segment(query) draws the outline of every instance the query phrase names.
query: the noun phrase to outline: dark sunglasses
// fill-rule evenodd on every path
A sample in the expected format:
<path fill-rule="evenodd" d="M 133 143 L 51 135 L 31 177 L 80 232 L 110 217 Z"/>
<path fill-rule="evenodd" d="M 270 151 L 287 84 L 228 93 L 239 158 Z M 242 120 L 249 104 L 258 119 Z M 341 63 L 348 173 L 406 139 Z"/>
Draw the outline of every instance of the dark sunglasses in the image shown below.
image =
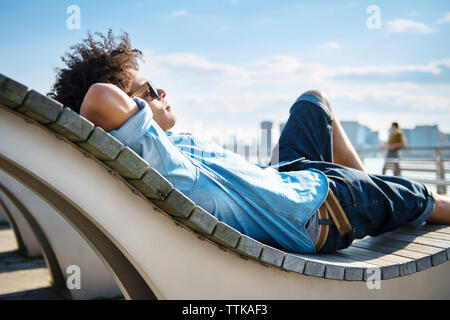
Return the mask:
<path fill-rule="evenodd" d="M 145 83 L 138 89 L 133 93 L 129 95 L 132 98 L 136 97 L 140 98 L 144 98 L 148 95 L 154 99 L 160 99 L 160 96 L 157 91 L 153 85 L 150 81 L 148 81 Z"/>

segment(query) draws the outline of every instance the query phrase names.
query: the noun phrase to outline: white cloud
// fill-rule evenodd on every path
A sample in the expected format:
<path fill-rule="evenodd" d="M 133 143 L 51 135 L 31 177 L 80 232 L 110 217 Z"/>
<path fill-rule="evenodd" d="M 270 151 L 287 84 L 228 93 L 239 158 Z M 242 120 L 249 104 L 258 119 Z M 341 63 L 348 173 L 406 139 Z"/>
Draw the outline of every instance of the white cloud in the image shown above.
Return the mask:
<path fill-rule="evenodd" d="M 388 29 L 389 32 L 394 33 L 403 33 L 408 32 L 422 34 L 429 34 L 434 32 L 436 31 L 423 23 L 411 20 L 405 19 L 397 19 L 390 21 L 387 23 Z"/>
<path fill-rule="evenodd" d="M 310 89 L 324 90 L 329 96 L 338 115 L 343 119 L 365 120 L 361 122 L 375 129 L 388 128 L 392 117 L 402 114 L 409 117 L 408 123 L 422 122 L 426 119 L 440 124 L 441 130 L 450 131 L 450 83 L 424 83 L 408 81 L 393 81 L 388 78 L 368 81 L 354 80 L 346 76 L 353 75 L 393 75 L 405 72 L 420 72 L 426 74 L 440 75 L 445 67 L 450 68 L 450 58 L 432 61 L 421 65 L 347 66 L 331 66 L 321 63 L 306 63 L 297 57 L 288 55 L 277 55 L 269 56 L 247 64 L 239 65 L 214 61 L 206 57 L 191 53 L 177 53 L 162 55 L 145 52 L 146 63 L 142 68 L 141 72 L 167 91 L 169 99 L 179 116 L 180 121 L 176 129 L 188 130 L 193 121 L 198 120 L 204 122 L 204 127 L 217 129 L 257 127 L 260 121 L 269 118 L 276 124 L 287 119 L 289 108 L 298 96 L 303 92 Z M 371 117 L 363 118 L 361 114 L 385 114 L 385 117 Z"/>
<path fill-rule="evenodd" d="M 324 47 L 328 49 L 337 49 L 342 48 L 342 45 L 340 43 L 336 42 L 328 42 L 324 44 Z"/>
<path fill-rule="evenodd" d="M 170 15 L 178 17 L 179 16 L 185 16 L 189 14 L 189 12 L 185 10 L 177 10 L 170 13 L 172 14 Z"/>
<path fill-rule="evenodd" d="M 448 12 L 445 17 L 437 20 L 436 22 L 440 24 L 442 24 L 440 23 L 450 22 L 450 12 Z"/>

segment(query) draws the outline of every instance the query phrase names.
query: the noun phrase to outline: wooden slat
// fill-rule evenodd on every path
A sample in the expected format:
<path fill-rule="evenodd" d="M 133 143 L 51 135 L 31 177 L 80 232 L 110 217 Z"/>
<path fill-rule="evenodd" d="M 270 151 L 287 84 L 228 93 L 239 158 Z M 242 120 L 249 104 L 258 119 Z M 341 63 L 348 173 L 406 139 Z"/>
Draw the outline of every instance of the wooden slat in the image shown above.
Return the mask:
<path fill-rule="evenodd" d="M 282 266 L 282 268 L 288 271 L 290 271 L 302 274 L 304 271 L 305 265 L 307 260 L 295 254 L 287 253 L 284 259 Z"/>
<path fill-rule="evenodd" d="M 410 242 L 390 239 L 380 236 L 378 237 L 369 237 L 363 240 L 370 243 L 379 244 L 390 247 L 398 249 L 407 249 L 411 251 L 418 252 L 429 255 L 431 259 L 432 265 L 435 266 L 447 261 L 446 253 L 445 249 Z"/>
<path fill-rule="evenodd" d="M 78 143 L 78 145 L 100 160 L 106 161 L 110 161 L 116 159 L 118 155 L 124 147 L 123 143 L 111 135 L 106 132 L 100 127 L 95 127 L 95 128 L 89 137 L 88 137 L 87 141 Z"/>
<path fill-rule="evenodd" d="M 430 255 L 418 252 L 408 250 L 404 249 L 400 249 L 389 247 L 383 245 L 371 243 L 366 241 L 360 241 L 352 245 L 357 247 L 379 252 L 386 254 L 391 254 L 412 259 L 416 261 L 416 267 L 417 271 L 421 271 L 431 267 L 432 266 L 431 257 Z"/>
<path fill-rule="evenodd" d="M 195 206 L 191 213 L 187 219 L 178 219 L 181 223 L 192 229 L 202 233 L 211 234 L 213 231 L 218 221 L 218 219 L 200 207 Z"/>
<path fill-rule="evenodd" d="M 385 255 L 380 256 L 379 254 L 375 254 L 369 251 L 353 247 L 348 248 L 343 250 L 337 251 L 336 255 L 365 262 L 379 266 L 381 270 L 382 275 L 382 279 L 388 279 L 395 278 L 400 276 L 400 263 L 389 260 L 382 259 Z M 364 270 L 364 279 L 367 280 L 367 272 L 368 271 Z"/>
<path fill-rule="evenodd" d="M 20 83 L 9 78 L 1 74 L 0 75 L 0 104 L 9 108 L 14 108 L 22 104 L 28 91 L 28 88 Z"/>
<path fill-rule="evenodd" d="M 152 199 L 151 201 L 154 203 L 165 212 L 171 215 L 180 217 L 184 218 L 188 218 L 195 206 L 195 203 L 178 190 L 173 188 L 168 195 L 164 200 Z"/>
<path fill-rule="evenodd" d="M 307 261 L 313 261 L 319 263 L 321 263 L 325 265 L 324 277 L 330 279 L 342 280 L 355 281 L 360 281 L 364 280 L 364 271 L 368 268 L 374 268 L 379 266 L 372 264 L 351 259 L 339 256 L 335 254 L 322 254 L 318 255 L 312 254 L 292 254 Z M 320 268 L 313 274 L 321 274 Z"/>
<path fill-rule="evenodd" d="M 236 248 L 238 252 L 250 257 L 258 259 L 263 249 L 263 245 L 261 242 L 257 241 L 254 239 L 243 234 L 241 234 L 240 238 L 236 247 Z"/>
<path fill-rule="evenodd" d="M 226 247 L 235 248 L 238 244 L 241 233 L 228 225 L 220 221 L 218 221 L 211 235 L 206 235 L 206 237 L 215 242 Z"/>
<path fill-rule="evenodd" d="M 401 233 L 416 235 L 422 236 L 424 237 L 428 237 L 441 240 L 449 241 L 449 248 L 450 246 L 450 234 L 448 234 L 436 232 L 426 230 L 414 229 L 406 228 L 403 228 L 396 230 L 396 232 Z"/>
<path fill-rule="evenodd" d="M 151 199 L 158 199 L 162 200 L 165 199 L 173 188 L 172 184 L 169 181 L 153 168 L 149 168 L 142 177 L 141 179 L 128 179 L 127 181 L 129 182 L 139 190 L 143 194 L 147 197 Z"/>
<path fill-rule="evenodd" d="M 38 122 L 43 124 L 47 124 L 55 122 L 63 108 L 63 105 L 57 101 L 49 97 L 43 95 L 31 89 L 26 96 L 21 106 L 19 106 L 14 110 Z"/>
<path fill-rule="evenodd" d="M 431 231 L 443 233 L 448 234 L 450 234 L 450 226 L 442 225 L 424 224 L 419 227 L 415 228 L 416 229 Z"/>
<path fill-rule="evenodd" d="M 65 137 L 69 140 L 73 142 L 79 142 L 86 141 L 88 137 L 94 128 L 94 124 L 90 121 L 81 116 L 69 108 L 64 107 L 62 111 L 56 121 L 57 122 L 52 123 L 47 126 L 54 131 L 59 133 Z"/>
<path fill-rule="evenodd" d="M 444 240 L 442 240 L 426 237 L 407 234 L 395 232 L 389 232 L 382 235 L 380 236 L 386 238 L 399 240 L 411 242 L 427 245 L 445 249 L 449 249 L 449 242 Z"/>
<path fill-rule="evenodd" d="M 324 263 L 315 261 L 313 260 L 306 260 L 305 268 L 304 270 L 304 274 L 307 275 L 318 277 L 324 277 L 325 275 L 325 271 L 326 267 Z"/>
<path fill-rule="evenodd" d="M 117 172 L 123 177 L 127 179 L 140 179 L 149 168 L 149 164 L 131 149 L 128 147 L 124 147 L 119 154 L 115 160 L 109 161 L 105 161 L 106 164 Z"/>
<path fill-rule="evenodd" d="M 284 257 L 286 254 L 285 252 L 267 245 L 264 245 L 261 252 L 260 256 L 260 260 L 262 260 L 262 261 L 278 267 L 281 267 Z"/>
<path fill-rule="evenodd" d="M 369 263 L 365 261 L 358 261 L 358 260 L 333 254 L 327 255 L 320 255 L 320 259 L 329 260 L 329 263 L 335 265 L 333 264 L 341 265 L 345 268 L 344 273 L 344 280 L 353 281 L 358 281 L 365 280 L 366 271 L 370 268 L 379 268 L 379 266 L 374 264 Z M 325 276 L 327 278 L 329 278 L 326 271 Z"/>

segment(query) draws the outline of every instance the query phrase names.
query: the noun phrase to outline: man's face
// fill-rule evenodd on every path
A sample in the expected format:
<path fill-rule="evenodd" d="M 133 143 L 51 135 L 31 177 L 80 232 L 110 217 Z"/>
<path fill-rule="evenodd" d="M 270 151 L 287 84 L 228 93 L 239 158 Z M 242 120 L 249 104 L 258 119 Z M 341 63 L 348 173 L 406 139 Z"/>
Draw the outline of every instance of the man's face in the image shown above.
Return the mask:
<path fill-rule="evenodd" d="M 165 131 L 170 130 L 175 124 L 177 120 L 177 115 L 173 112 L 173 108 L 168 101 L 166 92 L 162 89 L 158 88 L 157 90 L 160 97 L 160 99 L 155 99 L 148 95 L 142 98 L 148 103 L 153 113 L 153 118 L 160 127 Z M 131 75 L 133 76 L 133 80 L 131 85 L 130 92 L 134 92 L 140 88 L 144 84 L 149 80 L 140 74 L 135 70 L 130 70 Z"/>

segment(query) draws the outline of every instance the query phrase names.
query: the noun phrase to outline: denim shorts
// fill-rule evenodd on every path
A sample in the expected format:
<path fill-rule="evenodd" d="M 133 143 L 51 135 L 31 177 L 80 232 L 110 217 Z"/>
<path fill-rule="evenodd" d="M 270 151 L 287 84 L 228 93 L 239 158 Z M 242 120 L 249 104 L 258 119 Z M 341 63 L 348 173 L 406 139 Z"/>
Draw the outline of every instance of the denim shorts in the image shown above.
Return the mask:
<path fill-rule="evenodd" d="M 304 157 L 304 159 L 280 167 L 278 171 L 294 171 L 312 168 L 320 170 L 329 178 L 331 190 L 335 193 L 352 227 L 352 231 L 343 236 L 339 234 L 336 227 L 331 223 L 327 240 L 320 253 L 334 252 L 349 246 L 355 238 L 360 239 L 368 235 L 375 236 L 394 230 L 406 224 L 417 226 L 421 225 L 430 215 L 434 208 L 434 199 L 425 185 L 414 181 L 399 177 L 369 174 L 361 171 L 333 163 L 332 143 L 332 114 L 321 99 L 312 94 L 305 94 L 300 96 L 291 108 L 289 118 L 282 132 L 278 143 L 274 150 L 280 162 L 285 161 L 290 161 Z"/>

